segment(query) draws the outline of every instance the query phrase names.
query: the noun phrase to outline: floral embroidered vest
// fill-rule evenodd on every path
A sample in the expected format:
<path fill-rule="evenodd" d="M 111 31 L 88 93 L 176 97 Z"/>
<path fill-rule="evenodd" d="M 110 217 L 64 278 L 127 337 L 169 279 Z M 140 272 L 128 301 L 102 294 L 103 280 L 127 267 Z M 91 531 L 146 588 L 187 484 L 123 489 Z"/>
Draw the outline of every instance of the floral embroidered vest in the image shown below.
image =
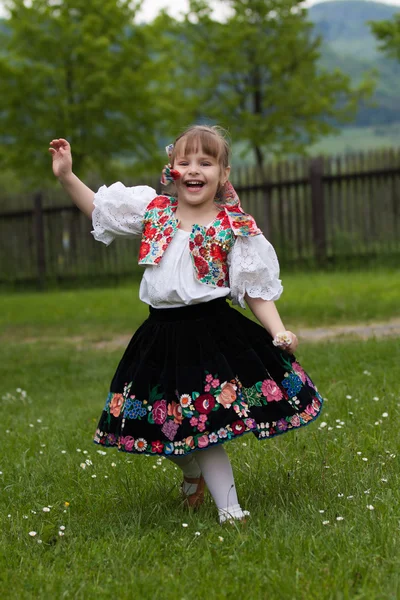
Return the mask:
<path fill-rule="evenodd" d="M 194 224 L 189 237 L 189 247 L 196 277 L 201 282 L 216 287 L 229 287 L 229 279 L 227 257 L 234 244 L 235 236 L 253 236 L 261 233 L 253 218 L 242 210 L 234 189 L 232 187 L 231 202 L 229 196 L 225 196 L 224 203 L 219 204 L 221 209 L 211 224 L 207 226 Z M 175 212 L 178 204 L 177 199 L 167 196 L 157 196 L 148 205 L 144 215 L 142 237 L 139 254 L 139 265 L 157 265 L 171 242 L 178 228 Z M 231 187 L 229 183 L 228 193 Z"/>

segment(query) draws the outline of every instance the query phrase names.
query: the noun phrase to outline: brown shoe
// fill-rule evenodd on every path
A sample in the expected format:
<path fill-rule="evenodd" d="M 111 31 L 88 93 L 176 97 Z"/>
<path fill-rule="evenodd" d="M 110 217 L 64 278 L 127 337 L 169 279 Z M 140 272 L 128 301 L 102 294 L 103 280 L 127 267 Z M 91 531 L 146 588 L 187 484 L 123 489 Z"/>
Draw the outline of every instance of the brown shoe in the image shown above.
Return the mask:
<path fill-rule="evenodd" d="M 187 495 L 183 490 L 183 482 L 181 488 L 181 492 L 184 498 L 184 503 L 187 507 L 194 508 L 198 508 L 202 504 L 204 500 L 205 488 L 205 481 L 202 473 L 199 478 L 191 478 L 184 476 L 184 482 L 191 484 L 197 484 L 197 489 L 193 494 Z"/>

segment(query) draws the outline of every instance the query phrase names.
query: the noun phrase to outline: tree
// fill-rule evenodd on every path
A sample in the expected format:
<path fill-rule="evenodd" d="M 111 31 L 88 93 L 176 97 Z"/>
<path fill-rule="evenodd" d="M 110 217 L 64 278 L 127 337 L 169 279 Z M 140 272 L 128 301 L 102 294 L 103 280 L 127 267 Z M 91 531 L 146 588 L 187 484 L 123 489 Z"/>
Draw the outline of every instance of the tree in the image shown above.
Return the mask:
<path fill-rule="evenodd" d="M 400 61 L 400 13 L 396 13 L 392 20 L 387 20 L 374 22 L 370 22 L 370 25 L 372 32 L 381 44 L 380 49 L 389 57 Z"/>
<path fill-rule="evenodd" d="M 82 173 L 91 167 L 106 174 L 112 158 L 118 155 L 140 164 L 152 162 L 157 146 L 155 130 L 160 134 L 165 123 L 163 109 L 157 103 L 157 82 L 162 71 L 158 62 L 152 58 L 154 42 L 147 27 L 134 24 L 139 3 L 128 0 L 33 0 L 29 3 L 24 0 L 8 0 L 9 18 L 5 23 L 5 30 L 1 36 L 0 57 L 0 75 L 2 82 L 2 92 L 0 98 L 0 154 L 3 167 L 10 168 L 36 184 L 51 173 L 46 153 L 49 141 L 55 137 L 67 137 L 73 146 L 75 170 Z"/>
<path fill-rule="evenodd" d="M 335 130 L 334 121 L 350 119 L 355 113 L 358 103 L 372 92 L 371 81 L 365 81 L 357 87 L 352 87 L 349 77 L 338 70 L 329 72 L 318 66 L 321 40 L 313 34 L 313 25 L 307 21 L 307 13 L 300 0 L 225 0 L 231 11 L 231 16 L 223 23 L 214 22 L 208 3 L 202 0 L 193 0 L 180 31 L 185 50 L 181 55 L 186 67 L 183 79 L 192 92 L 190 99 L 196 98 L 199 114 L 229 128 L 235 141 L 243 141 L 253 150 L 257 164 L 262 167 L 266 153 L 278 155 L 305 151 L 306 147 L 325 135 Z"/>

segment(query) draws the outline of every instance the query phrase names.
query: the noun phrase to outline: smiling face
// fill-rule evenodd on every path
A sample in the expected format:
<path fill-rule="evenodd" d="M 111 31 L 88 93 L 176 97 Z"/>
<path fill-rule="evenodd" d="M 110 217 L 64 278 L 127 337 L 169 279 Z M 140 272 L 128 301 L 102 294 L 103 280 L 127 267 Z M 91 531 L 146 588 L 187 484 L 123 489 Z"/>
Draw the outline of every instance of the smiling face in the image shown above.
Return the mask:
<path fill-rule="evenodd" d="M 179 172 L 181 176 L 175 183 L 178 194 L 178 200 L 194 205 L 212 204 L 220 187 L 227 181 L 230 169 L 228 165 L 228 152 L 225 151 L 224 140 L 214 133 L 200 127 L 192 130 L 187 134 L 182 136 L 176 143 L 171 161 L 174 169 Z"/>
<path fill-rule="evenodd" d="M 200 150 L 200 151 L 189 154 L 178 154 L 174 163 L 174 168 L 182 175 L 176 183 L 178 194 L 178 199 L 185 201 L 191 204 L 200 204 L 213 202 L 217 194 L 219 187 L 225 183 L 228 177 L 229 172 L 229 168 L 222 171 L 218 160 Z"/>

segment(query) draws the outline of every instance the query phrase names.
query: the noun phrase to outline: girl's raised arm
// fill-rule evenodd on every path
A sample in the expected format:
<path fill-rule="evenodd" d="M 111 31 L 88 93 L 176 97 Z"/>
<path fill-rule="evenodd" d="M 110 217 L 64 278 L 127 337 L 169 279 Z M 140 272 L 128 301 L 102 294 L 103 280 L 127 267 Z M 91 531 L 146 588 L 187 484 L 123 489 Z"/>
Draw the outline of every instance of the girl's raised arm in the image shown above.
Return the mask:
<path fill-rule="evenodd" d="M 58 178 L 63 187 L 73 201 L 84 214 L 91 218 L 94 207 L 93 201 L 95 193 L 80 180 L 72 171 L 72 160 L 71 147 L 67 140 L 60 138 L 51 141 L 49 151 L 52 155 L 52 166 L 54 175 Z"/>

